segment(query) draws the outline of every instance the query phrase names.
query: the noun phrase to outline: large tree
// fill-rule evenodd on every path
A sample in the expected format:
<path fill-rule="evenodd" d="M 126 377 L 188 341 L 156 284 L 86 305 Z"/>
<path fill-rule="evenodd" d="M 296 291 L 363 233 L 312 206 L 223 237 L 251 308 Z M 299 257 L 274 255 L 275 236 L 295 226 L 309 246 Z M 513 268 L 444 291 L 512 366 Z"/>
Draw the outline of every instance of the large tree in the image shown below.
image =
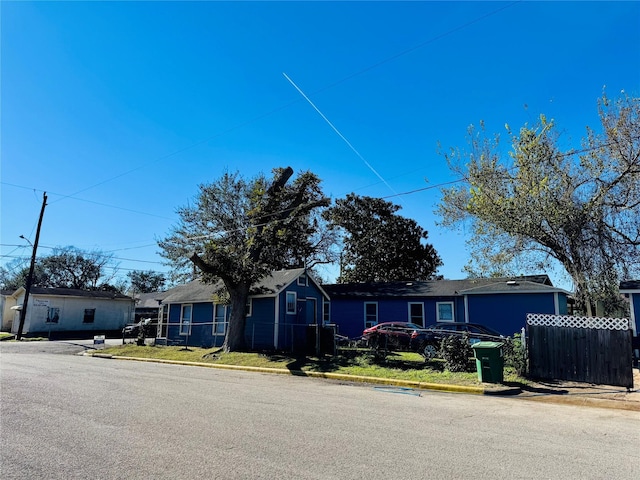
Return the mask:
<path fill-rule="evenodd" d="M 103 289 L 108 290 L 121 291 L 123 285 L 114 285 L 118 266 L 114 263 L 112 255 L 99 251 L 87 251 L 71 246 L 54 248 L 51 254 L 36 258 L 32 286 L 54 288 L 69 288 L 89 290 Z M 3 284 L 3 288 L 15 289 L 26 285 L 26 280 L 30 267 L 25 263 L 13 265 L 8 269 L 3 268 L 0 272 L 0 278 Z"/>
<path fill-rule="evenodd" d="M 162 290 L 166 283 L 166 278 L 164 274 L 155 272 L 151 270 L 148 271 L 134 270 L 127 273 L 131 285 L 129 286 L 134 293 L 147 293 L 156 292 Z"/>
<path fill-rule="evenodd" d="M 501 152 L 498 136 L 487 136 L 483 128 L 479 132 L 470 126 L 469 137 L 470 152 L 455 149 L 446 155 L 450 166 L 462 181 L 455 186 L 444 190 L 439 209 L 443 225 L 456 226 L 466 221 L 471 227 L 472 237 L 470 241 L 478 271 L 502 270 L 517 261 L 522 266 L 547 267 L 553 258 L 562 265 L 574 282 L 578 306 L 588 315 L 593 315 L 592 304 L 603 301 L 606 313 L 614 312 L 619 304 L 618 281 L 638 273 L 640 264 L 640 99 L 624 95 L 613 102 L 604 95 L 597 103 L 601 126 L 596 130 L 589 128 L 579 150 L 562 150 L 564 138 L 560 136 L 553 121 L 541 116 L 536 126 L 525 125 L 516 133 L 507 128 L 512 143 L 508 156 Z"/>
<path fill-rule="evenodd" d="M 223 347 L 225 351 L 244 350 L 245 310 L 251 286 L 274 270 L 305 266 L 322 260 L 324 247 L 328 244 L 326 235 L 318 235 L 319 224 L 314 212 L 318 207 L 328 206 L 329 200 L 322 194 L 319 178 L 310 172 L 303 172 L 290 182 L 294 171 L 290 167 L 274 169 L 272 180 L 260 175 L 247 181 L 237 173 L 225 173 L 222 177 L 210 184 L 201 185 L 194 205 L 178 209 L 180 220 L 168 237 L 159 243 L 165 257 L 177 267 L 185 267 L 187 261 L 191 262 L 202 272 L 204 281 L 212 283 L 222 279 L 231 307 L 231 313 Z"/>
<path fill-rule="evenodd" d="M 326 211 L 326 217 L 344 232 L 343 240 L 344 246 L 338 283 L 355 282 L 395 281 L 410 280 L 425 280 L 433 278 L 438 268 L 443 263 L 432 245 L 426 242 L 428 233 L 412 219 L 403 217 L 395 213 L 401 208 L 390 202 L 380 199 L 364 196 L 359 196 L 352 193 L 336 201 L 335 205 Z"/>

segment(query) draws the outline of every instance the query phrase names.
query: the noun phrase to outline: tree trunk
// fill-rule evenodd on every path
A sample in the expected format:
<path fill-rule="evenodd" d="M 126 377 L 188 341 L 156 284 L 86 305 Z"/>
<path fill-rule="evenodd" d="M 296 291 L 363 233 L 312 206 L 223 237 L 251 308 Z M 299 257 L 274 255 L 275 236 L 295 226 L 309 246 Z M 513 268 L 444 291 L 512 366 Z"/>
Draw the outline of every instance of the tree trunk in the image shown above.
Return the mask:
<path fill-rule="evenodd" d="M 245 350 L 246 345 L 245 338 L 246 312 L 246 305 L 248 301 L 250 287 L 249 283 L 231 286 L 227 285 L 231 303 L 231 311 L 222 351 L 227 352 L 241 351 Z"/>

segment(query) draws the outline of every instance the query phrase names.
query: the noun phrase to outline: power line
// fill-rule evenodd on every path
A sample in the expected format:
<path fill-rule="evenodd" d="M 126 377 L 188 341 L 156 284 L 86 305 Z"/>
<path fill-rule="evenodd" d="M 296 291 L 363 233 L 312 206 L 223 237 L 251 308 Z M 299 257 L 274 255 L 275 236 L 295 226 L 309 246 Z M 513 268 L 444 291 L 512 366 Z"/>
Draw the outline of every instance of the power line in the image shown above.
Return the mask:
<path fill-rule="evenodd" d="M 270 116 L 291 106 L 302 100 L 296 99 L 269 111 L 269 112 L 259 115 L 241 123 L 177 150 L 144 163 L 138 166 L 77 191 L 71 194 L 55 194 L 61 197 L 54 201 L 50 202 L 50 204 L 69 198 L 75 198 L 79 194 L 122 177 L 179 154 L 201 145 Z M 311 93 L 313 95 L 325 91 L 374 69 L 386 64 L 446 37 L 497 14 L 523 1 L 517 0 L 513 2 L 485 14 L 416 45 L 384 59 L 368 67 L 358 71 Z M 145 213 L 129 210 L 135 213 Z"/>
<path fill-rule="evenodd" d="M 57 201 L 66 198 L 70 198 L 77 201 L 84 202 L 115 209 L 120 210 L 127 211 L 133 213 L 169 220 L 176 220 L 173 218 L 159 215 L 140 211 L 124 207 L 113 205 L 103 203 L 91 200 L 79 198 L 72 195 L 67 195 L 54 192 L 49 192 L 50 194 L 62 197 L 61 199 L 55 200 Z M 0 181 L 0 184 L 28 190 L 39 191 L 44 191 L 33 187 L 29 187 L 8 182 Z M 49 204 L 56 202 L 49 202 Z"/>
<path fill-rule="evenodd" d="M 96 252 L 86 251 L 82 249 L 77 249 L 84 253 L 96 253 L 103 257 L 109 257 L 110 259 L 124 261 L 131 261 L 135 262 L 144 263 L 158 264 L 162 265 L 165 263 L 158 261 L 142 260 L 136 259 L 116 257 L 110 257 L 109 255 L 105 255 L 107 252 L 100 251 Z M 56 247 L 41 245 L 38 247 L 41 248 L 52 250 L 60 249 L 60 247 Z M 0 255 L 0 257 L 15 258 L 26 258 L 21 256 L 13 256 L 9 254 L 4 255 Z M 0 246 L 16 246 L 11 244 L 0 244 Z M 157 245 L 157 243 L 153 245 Z"/>

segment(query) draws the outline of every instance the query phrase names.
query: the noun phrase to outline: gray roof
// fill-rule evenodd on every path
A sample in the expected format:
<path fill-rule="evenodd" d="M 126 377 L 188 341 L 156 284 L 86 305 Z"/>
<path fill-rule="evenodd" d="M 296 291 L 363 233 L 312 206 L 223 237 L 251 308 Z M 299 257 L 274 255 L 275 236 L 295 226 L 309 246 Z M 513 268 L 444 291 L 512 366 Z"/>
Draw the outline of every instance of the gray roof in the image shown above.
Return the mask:
<path fill-rule="evenodd" d="M 167 291 L 165 296 L 162 301 L 163 304 L 175 303 L 208 302 L 212 301 L 214 295 L 223 286 L 222 281 L 219 281 L 215 284 L 209 284 L 203 283 L 199 278 L 186 284 L 177 286 Z"/>
<path fill-rule="evenodd" d="M 175 287 L 167 291 L 162 301 L 163 304 L 176 303 L 188 303 L 211 302 L 215 294 L 224 287 L 224 283 L 220 280 L 214 284 L 209 284 L 203 283 L 199 278 L 186 284 Z M 261 280 L 252 286 L 250 296 L 255 297 L 272 297 L 278 294 L 305 272 L 304 268 L 276 271 Z M 308 276 L 312 281 L 317 284 L 311 275 Z"/>
<path fill-rule="evenodd" d="M 136 303 L 136 308 L 158 308 L 161 301 L 167 296 L 167 292 L 152 292 L 150 293 L 139 293 L 134 296 Z"/>
<path fill-rule="evenodd" d="M 618 288 L 622 291 L 623 290 L 640 290 L 640 280 L 626 280 L 628 281 L 624 281 L 620 282 L 620 287 Z"/>
<path fill-rule="evenodd" d="M 528 281 L 501 281 L 460 291 L 461 294 L 488 294 L 511 293 L 541 293 L 558 292 L 569 293 L 562 289 L 540 283 Z"/>
<path fill-rule="evenodd" d="M 42 295 L 65 296 L 96 298 L 105 298 L 125 300 L 132 300 L 132 298 L 126 295 L 117 292 L 96 290 L 86 290 L 66 288 L 55 288 L 33 287 L 30 290 L 30 295 Z M 13 296 L 16 296 L 20 292 L 25 290 L 24 287 L 20 287 L 14 292 Z"/>
<path fill-rule="evenodd" d="M 274 296 L 280 292 L 294 281 L 305 272 L 305 268 L 297 268 L 299 269 L 282 270 L 273 272 L 270 276 L 264 278 L 256 284 L 252 285 L 251 294 L 253 296 Z"/>
<path fill-rule="evenodd" d="M 395 297 L 447 297 L 458 296 L 471 289 L 497 284 L 506 286 L 506 282 L 511 281 L 525 282 L 551 286 L 551 282 L 546 274 L 513 278 L 480 278 L 456 280 L 413 281 L 391 282 L 354 283 L 325 285 L 322 286 L 332 299 L 343 298 L 368 297 L 386 298 Z"/>

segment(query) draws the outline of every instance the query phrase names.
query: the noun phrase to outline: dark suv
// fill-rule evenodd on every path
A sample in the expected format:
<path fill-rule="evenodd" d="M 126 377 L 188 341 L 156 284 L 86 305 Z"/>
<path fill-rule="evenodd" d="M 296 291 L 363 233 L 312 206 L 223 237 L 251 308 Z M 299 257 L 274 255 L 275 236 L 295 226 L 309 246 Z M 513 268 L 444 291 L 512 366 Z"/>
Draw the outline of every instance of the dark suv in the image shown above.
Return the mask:
<path fill-rule="evenodd" d="M 467 334 L 471 345 L 480 341 L 504 341 L 504 336 L 492 329 L 483 325 L 473 323 L 455 322 L 440 322 L 422 329 L 416 330 L 412 333 L 412 340 L 418 350 L 424 357 L 428 359 L 436 356 L 439 350 L 441 341 L 446 337 L 455 335 L 460 336 Z"/>

